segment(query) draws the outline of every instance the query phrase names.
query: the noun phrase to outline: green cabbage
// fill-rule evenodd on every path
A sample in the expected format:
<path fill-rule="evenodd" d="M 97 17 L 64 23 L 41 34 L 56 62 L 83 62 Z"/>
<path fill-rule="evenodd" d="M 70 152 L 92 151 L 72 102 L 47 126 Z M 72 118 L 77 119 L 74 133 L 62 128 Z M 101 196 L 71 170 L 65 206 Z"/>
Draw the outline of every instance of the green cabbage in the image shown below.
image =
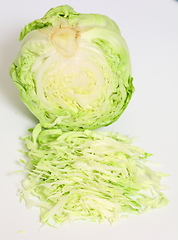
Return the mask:
<path fill-rule="evenodd" d="M 88 130 L 63 132 L 59 129 L 43 129 L 39 123 L 29 136 L 23 137 L 28 150 L 27 153 L 30 159 L 26 167 L 28 174 L 27 178 L 22 183 L 23 186 L 20 192 L 21 198 L 25 200 L 28 207 L 39 207 L 41 211 L 41 222 L 44 224 L 54 225 L 60 223 L 73 221 L 79 219 L 83 219 L 91 221 L 103 221 L 107 220 L 112 223 L 130 214 L 141 214 L 153 208 L 161 207 L 167 204 L 168 200 L 162 191 L 165 187 L 160 182 L 162 177 L 168 175 L 151 170 L 148 166 L 146 158 L 151 155 L 141 149 L 132 145 L 133 139 L 118 134 L 101 131 L 92 131 Z"/>
<path fill-rule="evenodd" d="M 97 14 L 82 14 L 75 12 L 68 4 L 51 9 L 40 19 L 34 21 L 25 26 L 20 35 L 21 45 L 20 51 L 10 67 L 10 74 L 15 84 L 19 90 L 21 98 L 30 110 L 39 120 L 42 125 L 47 128 L 59 128 L 65 131 L 71 130 L 94 129 L 108 125 L 117 120 L 127 106 L 134 90 L 132 82 L 130 56 L 126 42 L 122 37 L 119 29 L 115 22 L 103 15 Z"/>
<path fill-rule="evenodd" d="M 111 223 L 130 214 L 142 214 L 150 209 L 164 206 L 169 202 L 162 190 L 166 187 L 161 184 L 161 180 L 166 174 L 149 169 L 147 157 L 151 156 L 142 149 L 132 145 L 133 140 L 120 134 L 101 131 L 91 130 L 108 125 L 117 120 L 129 103 L 134 90 L 132 83 L 131 66 L 128 48 L 116 23 L 106 16 L 98 14 L 82 14 L 75 12 L 70 6 L 66 5 L 50 9 L 45 16 L 26 25 L 20 34 L 21 46 L 19 53 L 11 65 L 10 72 L 12 78 L 19 91 L 22 100 L 33 114 L 38 118 L 39 122 L 29 135 L 23 138 L 27 148 L 26 154 L 30 157 L 28 162 L 21 160 L 26 165 L 25 170 L 28 174 L 22 185 L 20 192 L 21 199 L 25 200 L 28 207 L 39 206 L 41 223 L 51 225 L 79 219 L 87 219 L 91 221 L 103 221 L 107 220 Z"/>

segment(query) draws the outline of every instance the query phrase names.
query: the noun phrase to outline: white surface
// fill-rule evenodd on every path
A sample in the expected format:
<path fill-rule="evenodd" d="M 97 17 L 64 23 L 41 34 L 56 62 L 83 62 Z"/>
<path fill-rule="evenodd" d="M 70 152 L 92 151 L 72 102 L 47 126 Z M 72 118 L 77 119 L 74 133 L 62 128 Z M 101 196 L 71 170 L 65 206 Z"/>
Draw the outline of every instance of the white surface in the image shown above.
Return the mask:
<path fill-rule="evenodd" d="M 0 233 L 0 239 L 7 240 L 36 239 L 41 240 L 56 239 L 67 240 L 104 240 L 108 239 L 137 240 L 178 240 L 178 190 L 177 186 L 178 180 L 178 137 L 178 96 L 177 92 L 178 86 L 178 2 L 171 0 L 92 0 L 59 1 L 55 0 L 46 1 L 38 0 L 26 1 L 22 0 L 6 0 L 1 3 L 0 14 L 1 18 L 0 25 L 1 32 L 0 43 L 1 50 L 0 75 L 1 84 L 0 91 L 0 110 L 1 114 L 0 121 Z M 19 199 L 16 194 L 24 174 L 12 174 L 12 172 L 23 168 L 18 162 L 22 155 L 16 150 L 22 147 L 19 137 L 26 134 L 28 129 L 36 124 L 36 120 L 19 99 L 18 92 L 10 79 L 8 71 L 10 63 L 17 53 L 19 48 L 18 35 L 24 25 L 43 16 L 49 8 L 68 3 L 78 12 L 89 13 L 98 13 L 107 15 L 117 22 L 129 46 L 132 62 L 134 81 L 136 90 L 129 106 L 119 120 L 108 128 L 133 137 L 137 136 L 141 138 L 135 143 L 155 155 L 149 159 L 164 164 L 159 170 L 171 174 L 164 182 L 171 188 L 166 193 L 170 200 L 170 204 L 166 207 L 152 211 L 140 216 L 134 216 L 122 222 L 117 223 L 111 227 L 107 224 L 102 224 L 83 222 L 76 222 L 56 229 L 46 226 L 39 231 L 40 224 L 37 210 L 27 210 L 23 203 L 19 203 Z M 16 233 L 23 229 L 26 233 Z"/>

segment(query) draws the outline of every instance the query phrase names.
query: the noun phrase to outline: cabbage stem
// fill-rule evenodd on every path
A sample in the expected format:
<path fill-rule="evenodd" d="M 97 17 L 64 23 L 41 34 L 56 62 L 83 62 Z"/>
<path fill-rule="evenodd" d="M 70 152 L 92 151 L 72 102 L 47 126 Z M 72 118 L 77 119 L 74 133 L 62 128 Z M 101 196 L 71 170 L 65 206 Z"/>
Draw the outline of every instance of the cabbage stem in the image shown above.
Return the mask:
<path fill-rule="evenodd" d="M 77 43 L 78 37 L 79 35 L 77 30 L 73 28 L 69 27 L 61 27 L 63 28 L 59 28 L 54 32 L 53 32 L 50 38 L 51 42 L 60 54 L 61 54 L 65 57 L 70 57 L 74 55 L 76 51 L 78 45 Z"/>

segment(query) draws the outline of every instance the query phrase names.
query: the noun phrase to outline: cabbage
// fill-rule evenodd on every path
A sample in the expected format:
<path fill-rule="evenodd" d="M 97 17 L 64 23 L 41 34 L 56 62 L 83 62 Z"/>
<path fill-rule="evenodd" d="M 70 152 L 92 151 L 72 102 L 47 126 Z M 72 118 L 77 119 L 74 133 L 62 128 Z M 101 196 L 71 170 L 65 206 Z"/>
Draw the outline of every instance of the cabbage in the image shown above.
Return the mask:
<path fill-rule="evenodd" d="M 40 218 L 43 224 L 55 225 L 60 223 L 73 221 L 78 219 L 82 220 L 97 221 L 101 222 L 107 220 L 112 223 L 130 214 L 141 214 L 153 208 L 161 207 L 167 204 L 168 200 L 162 191 L 165 187 L 160 182 L 162 178 L 168 175 L 151 170 L 148 166 L 146 158 L 151 155 L 140 148 L 132 145 L 133 139 L 127 137 L 119 134 L 101 131 L 92 131 L 88 130 L 63 132 L 59 129 L 43 129 L 39 123 L 29 136 L 23 138 L 27 147 L 27 153 L 29 157 L 29 161 L 26 167 L 28 174 L 27 178 L 22 183 L 22 188 L 20 192 L 21 200 L 25 200 L 28 207 L 39 207 L 41 211 Z"/>
<path fill-rule="evenodd" d="M 27 148 L 28 162 L 21 160 L 25 164 L 25 170 L 28 174 L 22 183 L 20 194 L 21 200 L 24 200 L 29 208 L 35 206 L 40 208 L 40 219 L 43 224 L 55 225 L 59 223 L 81 219 L 101 222 L 107 220 L 112 223 L 130 214 L 141 214 L 152 208 L 162 207 L 168 203 L 168 199 L 162 191 L 166 187 L 161 184 L 161 180 L 166 174 L 154 171 L 149 168 L 147 159 L 150 155 L 142 149 L 132 145 L 133 139 L 116 133 L 100 131 L 90 131 L 100 127 L 109 125 L 118 119 L 128 105 L 134 91 L 129 52 L 126 42 L 122 37 L 119 29 L 115 22 L 103 15 L 97 14 L 82 14 L 75 12 L 68 4 L 51 9 L 40 19 L 34 21 L 25 26 L 20 34 L 21 46 L 19 53 L 11 65 L 10 74 L 19 91 L 22 100 L 37 118 L 39 122 L 29 135 L 23 138 Z"/>
<path fill-rule="evenodd" d="M 126 42 L 122 37 L 119 29 L 115 22 L 106 16 L 98 14 L 81 14 L 74 11 L 72 7 L 65 5 L 50 9 L 41 19 L 34 21 L 25 26 L 20 34 L 21 46 L 20 51 L 10 67 L 10 74 L 15 84 L 19 90 L 22 101 L 26 104 L 29 109 L 39 120 L 42 126 L 46 128 L 59 128 L 64 131 L 88 129 L 95 129 L 102 126 L 106 126 L 117 120 L 127 106 L 134 90 L 132 82 L 130 56 Z"/>

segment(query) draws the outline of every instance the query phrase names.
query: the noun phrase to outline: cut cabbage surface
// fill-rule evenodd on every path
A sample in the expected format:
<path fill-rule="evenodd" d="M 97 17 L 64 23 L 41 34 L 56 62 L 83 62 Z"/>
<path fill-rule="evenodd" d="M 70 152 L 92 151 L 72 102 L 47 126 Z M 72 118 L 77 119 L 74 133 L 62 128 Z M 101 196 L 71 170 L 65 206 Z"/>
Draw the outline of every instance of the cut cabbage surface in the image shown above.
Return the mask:
<path fill-rule="evenodd" d="M 112 20 L 106 16 L 98 14 L 83 14 L 75 12 L 72 7 L 65 5 L 50 9 L 41 19 L 35 20 L 24 27 L 20 35 L 21 45 L 19 53 L 13 62 L 10 69 L 10 74 L 19 91 L 22 100 L 45 128 L 59 128 L 65 131 L 71 130 L 94 129 L 108 125 L 117 120 L 127 106 L 131 98 L 134 88 L 132 82 L 131 66 L 129 52 L 127 45 L 121 34 L 117 24 Z"/>

